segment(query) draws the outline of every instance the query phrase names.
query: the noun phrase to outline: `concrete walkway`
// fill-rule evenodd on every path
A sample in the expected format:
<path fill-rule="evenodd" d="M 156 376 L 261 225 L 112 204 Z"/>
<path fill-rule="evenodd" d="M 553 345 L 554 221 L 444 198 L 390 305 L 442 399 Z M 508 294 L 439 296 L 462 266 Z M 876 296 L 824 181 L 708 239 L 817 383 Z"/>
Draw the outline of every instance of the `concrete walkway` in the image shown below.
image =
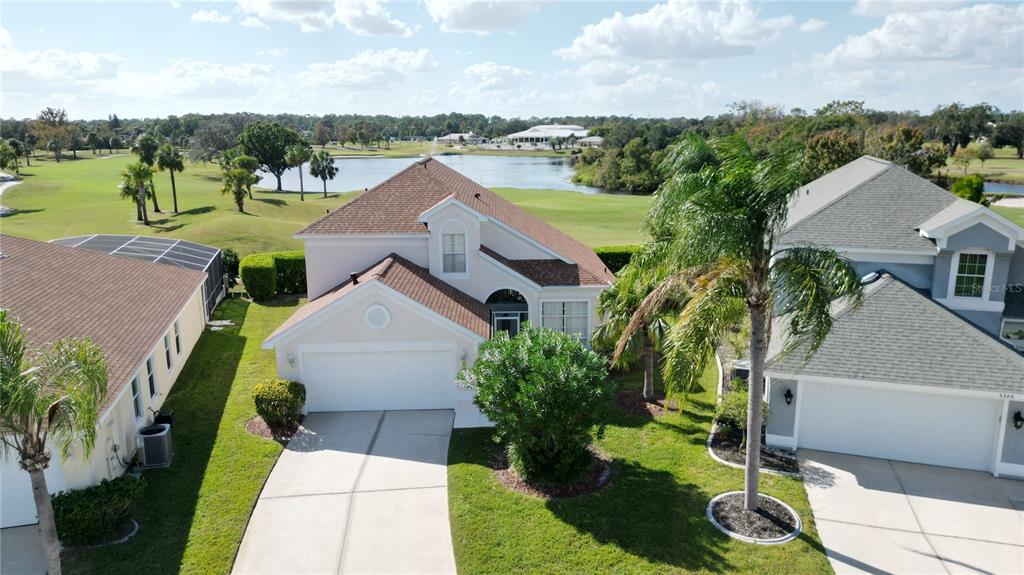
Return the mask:
<path fill-rule="evenodd" d="M 994 478 L 987 473 L 804 450 L 800 450 L 799 457 L 808 497 L 819 533 L 835 573 L 915 573 L 919 574 L 972 573 L 1014 574 L 1024 573 L 1024 481 Z"/>
<path fill-rule="evenodd" d="M 47 570 L 47 562 L 37 524 L 23 526 L 0 529 L 0 572 L 4 575 L 12 574 L 23 575 L 44 575 Z"/>
<path fill-rule="evenodd" d="M 309 415 L 274 467 L 250 519 L 232 571 L 239 574 L 304 573 L 455 573 L 447 503 L 447 453 L 454 415 L 450 410 L 414 411 L 315 413 Z"/>

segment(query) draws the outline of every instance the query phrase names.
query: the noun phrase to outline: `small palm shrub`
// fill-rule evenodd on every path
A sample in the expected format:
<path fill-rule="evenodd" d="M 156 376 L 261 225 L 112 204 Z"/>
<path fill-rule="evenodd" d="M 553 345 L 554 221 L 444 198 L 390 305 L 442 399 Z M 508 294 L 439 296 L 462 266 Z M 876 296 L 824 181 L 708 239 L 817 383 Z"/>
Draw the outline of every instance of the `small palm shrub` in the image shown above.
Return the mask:
<path fill-rule="evenodd" d="M 593 439 L 603 434 L 602 413 L 612 393 L 605 359 L 586 348 L 573 336 L 528 325 L 513 338 L 503 332 L 481 345 L 478 358 L 471 368 L 460 373 L 459 381 L 477 390 L 475 403 L 494 424 L 497 440 L 508 446 L 510 462 L 520 476 L 527 481 L 567 482 L 576 478 L 585 471 L 591 460 L 588 448 Z"/>
<path fill-rule="evenodd" d="M 252 391 L 257 412 L 272 429 L 285 429 L 293 427 L 298 424 L 306 397 L 306 391 L 304 385 L 297 382 L 285 380 L 276 380 L 272 382 L 257 384 Z"/>
<path fill-rule="evenodd" d="M 57 493 L 51 498 L 58 535 L 61 542 L 72 545 L 88 545 L 111 541 L 121 535 L 144 491 L 144 481 L 129 474 L 125 474 L 113 480 L 104 480 L 99 484 L 82 489 Z"/>

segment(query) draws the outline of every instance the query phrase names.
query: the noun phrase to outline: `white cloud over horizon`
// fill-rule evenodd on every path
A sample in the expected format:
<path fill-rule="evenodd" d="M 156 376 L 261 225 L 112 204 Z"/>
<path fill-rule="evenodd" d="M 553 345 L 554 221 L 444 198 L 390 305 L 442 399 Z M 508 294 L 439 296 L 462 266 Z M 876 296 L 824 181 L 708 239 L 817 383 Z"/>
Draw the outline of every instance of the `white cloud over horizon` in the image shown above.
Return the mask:
<path fill-rule="evenodd" d="M 231 22 L 231 16 L 226 14 L 221 14 L 218 10 L 214 9 L 215 10 L 199 10 L 193 13 L 189 18 L 194 22 L 223 24 Z"/>
<path fill-rule="evenodd" d="M 434 22 L 438 24 L 443 32 L 485 35 L 499 30 L 514 28 L 527 20 L 538 8 L 538 4 L 534 2 L 511 0 L 493 0 L 452 2 L 448 0 L 425 0 L 426 10 Z"/>
<path fill-rule="evenodd" d="M 406 76 L 426 71 L 437 66 L 429 49 L 408 51 L 391 48 L 383 50 L 365 50 L 348 59 L 309 64 L 294 77 L 305 88 L 311 89 L 345 87 L 355 89 L 380 89 L 400 84 Z"/>

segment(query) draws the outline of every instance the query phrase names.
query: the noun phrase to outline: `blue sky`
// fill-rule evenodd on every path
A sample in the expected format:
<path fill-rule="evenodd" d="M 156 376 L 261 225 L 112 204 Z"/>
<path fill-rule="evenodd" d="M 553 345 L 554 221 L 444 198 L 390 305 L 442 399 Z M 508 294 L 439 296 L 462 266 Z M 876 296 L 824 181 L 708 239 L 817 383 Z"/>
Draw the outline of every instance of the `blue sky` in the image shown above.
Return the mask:
<path fill-rule="evenodd" d="M 872 108 L 927 111 L 948 101 L 989 102 L 1003 109 L 1024 109 L 1024 3 L 967 3 L 955 0 L 884 0 L 781 2 L 667 0 L 663 2 L 472 2 L 352 0 L 197 2 L 181 1 L 55 3 L 5 0 L 0 13 L 0 117 L 32 117 L 44 106 L 65 106 L 73 118 L 162 116 L 192 112 L 257 112 L 429 114 L 454 111 L 526 117 L 577 114 L 697 117 L 724 112 L 732 101 L 751 100 L 811 110 L 833 99 L 859 99 Z"/>

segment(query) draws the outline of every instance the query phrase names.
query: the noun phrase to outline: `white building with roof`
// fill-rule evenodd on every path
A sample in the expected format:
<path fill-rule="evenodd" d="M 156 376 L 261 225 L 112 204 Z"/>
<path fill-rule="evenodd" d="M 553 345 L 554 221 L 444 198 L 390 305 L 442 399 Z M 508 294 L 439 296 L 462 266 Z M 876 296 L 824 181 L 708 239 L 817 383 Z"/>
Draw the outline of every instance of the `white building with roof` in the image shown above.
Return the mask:
<path fill-rule="evenodd" d="M 577 139 L 587 137 L 588 132 L 584 127 L 577 125 L 570 125 L 555 124 L 551 125 L 542 125 L 534 126 L 524 131 L 514 133 L 506 136 L 507 141 L 514 144 L 530 143 L 533 144 L 545 144 L 552 138 L 568 138 L 574 135 Z"/>
<path fill-rule="evenodd" d="M 471 131 L 467 133 L 451 133 L 435 138 L 435 142 L 445 144 L 468 144 L 475 145 L 485 140 L 480 136 Z"/>

